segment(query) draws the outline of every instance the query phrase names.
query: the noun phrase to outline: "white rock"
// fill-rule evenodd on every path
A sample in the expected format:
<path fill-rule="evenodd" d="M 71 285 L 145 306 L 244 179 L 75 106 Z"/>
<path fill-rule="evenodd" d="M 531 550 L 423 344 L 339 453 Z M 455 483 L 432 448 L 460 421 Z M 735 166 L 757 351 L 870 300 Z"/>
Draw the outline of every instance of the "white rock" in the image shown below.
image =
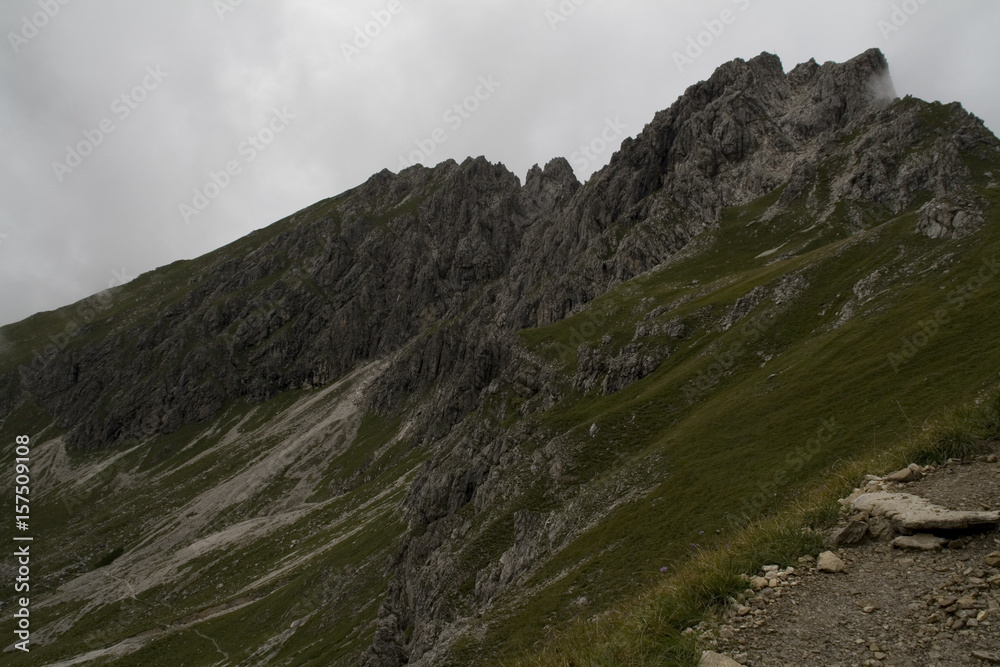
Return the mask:
<path fill-rule="evenodd" d="M 697 667 L 739 667 L 740 663 L 728 657 L 712 651 L 705 651 L 702 655 Z"/>
<path fill-rule="evenodd" d="M 914 535 L 896 537 L 892 542 L 892 546 L 899 548 L 914 549 L 928 551 L 934 550 L 942 548 L 947 541 L 946 539 L 929 534 L 923 533 Z"/>
<path fill-rule="evenodd" d="M 831 551 L 827 551 L 820 554 L 817 560 L 817 569 L 823 572 L 831 573 L 842 572 L 846 567 L 845 562 L 839 557 Z"/>
<path fill-rule="evenodd" d="M 992 526 L 1000 523 L 1000 511 L 983 512 L 951 510 L 937 505 L 924 498 L 912 494 L 883 492 L 863 493 L 851 501 L 852 508 L 857 511 L 865 511 L 874 516 L 886 516 L 898 529 L 909 532 L 937 530 L 957 530 L 978 527 Z"/>
<path fill-rule="evenodd" d="M 906 483 L 916 481 L 922 478 L 922 474 L 920 471 L 913 468 L 907 467 L 886 476 L 885 480 L 895 482 Z"/>

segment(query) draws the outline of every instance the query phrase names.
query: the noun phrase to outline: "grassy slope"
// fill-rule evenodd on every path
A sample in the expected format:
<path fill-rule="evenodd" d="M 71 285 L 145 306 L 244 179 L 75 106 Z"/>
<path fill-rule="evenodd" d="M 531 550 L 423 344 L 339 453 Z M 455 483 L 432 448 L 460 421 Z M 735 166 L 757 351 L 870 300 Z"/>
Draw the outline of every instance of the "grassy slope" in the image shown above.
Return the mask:
<path fill-rule="evenodd" d="M 178 575 L 133 597 L 91 608 L 54 642 L 36 646 L 19 664 L 42 665 L 113 645 L 126 638 L 152 632 L 154 639 L 143 648 L 116 661 L 105 657 L 92 664 L 157 664 L 157 657 L 168 654 L 187 664 L 214 664 L 225 654 L 236 665 L 298 621 L 295 631 L 273 643 L 272 664 L 308 664 L 353 663 L 370 642 L 379 598 L 371 593 L 386 588 L 385 562 L 405 528 L 398 510 L 410 480 L 425 454 L 407 444 L 393 443 L 400 421 L 366 414 L 304 453 L 322 474 L 313 481 L 303 515 L 277 530 L 209 552 L 186 562 Z M 211 425 L 191 426 L 143 446 L 71 455 L 72 476 L 114 458 L 113 464 L 81 485 L 57 484 L 33 499 L 32 532 L 37 555 L 33 562 L 32 619 L 34 632 L 83 612 L 83 601 L 51 604 L 58 587 L 86 575 L 99 586 L 115 586 L 115 576 L 132 576 L 108 566 L 137 554 L 173 522 L 185 522 L 185 509 L 302 430 L 291 410 L 316 392 L 296 391 L 257 406 L 233 404 Z M 289 460 L 244 500 L 221 511 L 188 540 L 171 549 L 180 554 L 186 545 L 251 518 L 275 516 L 283 499 L 295 485 L 293 472 L 303 461 Z M 44 418 L 23 410 L 0 427 L 0 438 L 8 442 L 18 433 L 36 433 Z M 299 419 L 318 420 L 335 408 L 350 384 L 312 405 Z M 269 581 L 260 581 L 296 556 L 306 560 Z M 219 611 L 220 605 L 234 608 L 195 624 L 193 619 Z M 42 449 L 45 434 L 33 440 Z"/>
<path fill-rule="evenodd" d="M 595 346 L 610 332 L 615 346 L 629 341 L 643 313 L 688 295 L 692 298 L 661 318 L 690 316 L 708 305 L 716 316 L 753 287 L 801 269 L 810 286 L 785 309 L 765 300 L 740 323 L 759 322 L 750 330 L 738 325 L 721 334 L 695 330 L 651 376 L 610 397 L 574 393 L 546 413 L 533 417 L 548 434 L 569 434 L 581 488 L 626 465 L 656 467 L 662 481 L 651 493 L 620 508 L 549 561 L 518 587 L 534 591 L 530 598 L 510 593 L 486 636 L 457 646 L 454 663 L 532 654 L 539 641 L 563 628 L 572 617 L 611 613 L 668 578 L 659 569 L 676 574 L 694 554 L 732 544 L 741 525 L 791 504 L 852 460 L 865 460 L 909 442 L 925 423 L 969 402 L 998 380 L 1000 361 L 992 352 L 1000 345 L 1000 332 L 994 325 L 1000 312 L 1000 266 L 987 270 L 1000 256 L 1000 192 L 980 190 L 994 204 L 988 223 L 978 233 L 960 240 L 931 240 L 914 233 L 916 217 L 912 212 L 888 219 L 870 215 L 871 227 L 851 236 L 837 217 L 807 232 L 806 213 L 796 207 L 768 223 L 751 223 L 778 195 L 727 212 L 706 253 L 678 261 L 606 294 L 576 316 L 544 328 L 522 332 L 527 346 L 575 371 L 575 355 L 564 353 L 582 342 Z M 834 323 L 858 281 L 886 265 L 871 301 L 854 307 L 855 315 L 839 326 Z M 579 649 L 577 664 L 625 664 L 602 650 L 622 636 L 604 628 L 605 635 L 590 638 L 597 650 Z M 676 642 L 666 641 L 662 655 L 653 647 L 640 664 L 682 664 L 694 654 Z M 758 255 L 791 239 L 802 251 L 781 261 Z M 938 311 L 949 320 L 925 338 L 923 324 Z M 735 352 L 735 364 L 722 371 L 711 353 Z M 685 627 L 682 619 L 659 630 L 664 637 Z M 692 382 L 708 374 L 712 386 L 692 391 Z M 533 497 L 522 508 L 546 511 Z M 567 664 L 551 652 L 543 664 Z M 586 434 L 592 422 L 600 429 L 594 438 Z M 584 608 L 572 603 L 582 595 L 588 600 Z"/>
<path fill-rule="evenodd" d="M 824 515 L 822 511 L 756 524 L 748 536 L 740 527 L 810 497 L 815 509 L 828 507 L 831 479 L 909 441 L 928 419 L 949 413 L 997 382 L 999 275 L 974 283 L 983 264 L 1000 256 L 1000 194 L 981 188 L 994 207 L 983 230 L 959 241 L 930 240 L 914 233 L 914 212 L 890 218 L 875 208 L 865 211 L 868 229 L 851 234 L 843 205 L 827 223 L 812 227 L 813 215 L 797 206 L 765 224 L 759 216 L 779 198 L 780 190 L 725 213 L 721 227 L 696 243 L 705 250 L 687 254 L 606 294 L 573 318 L 521 334 L 527 348 L 574 373 L 578 344 L 596 345 L 610 332 L 612 348 L 631 342 L 637 321 L 658 305 L 676 304 L 660 321 L 679 316 L 692 323 L 693 334 L 681 343 L 661 336 L 648 342 L 671 347 L 671 354 L 652 375 L 612 396 L 584 395 L 568 387 L 561 403 L 530 418 L 537 435 L 521 445 L 525 461 L 552 437 L 562 436 L 571 473 L 570 497 L 615 485 L 630 470 L 649 487 L 643 496 L 614 509 L 493 604 L 484 633 L 455 646 L 453 664 L 494 662 L 562 664 L 570 653 L 579 664 L 685 664 L 695 652 L 677 633 L 704 613 L 704 604 L 738 588 L 737 573 L 816 545 L 789 526 Z M 149 647 L 114 664 L 138 664 L 165 650 L 194 665 L 245 659 L 294 621 L 304 620 L 274 651 L 276 664 L 351 663 L 371 639 L 377 595 L 385 587 L 384 561 L 405 529 L 396 511 L 406 487 L 373 499 L 418 466 L 424 454 L 399 444 L 383 449 L 400 427 L 400 419 L 368 415 L 316 462 L 319 478 L 307 502 L 328 503 L 275 536 L 191 562 L 183 580 L 92 611 L 56 643 L 33 650 L 29 664 L 44 664 L 147 631 L 161 632 Z M 33 524 L 42 549 L 36 593 L 42 600 L 66 580 L 124 559 L 144 540 L 132 517 L 144 517 L 141 528 L 219 484 L 252 457 L 265 454 L 278 442 L 271 430 L 303 392 L 290 392 L 257 407 L 233 403 L 210 425 L 193 425 L 140 449 L 70 454 L 76 471 L 119 455 L 112 472 L 71 493 L 86 502 L 65 504 L 66 489 L 36 499 Z M 116 290 L 110 306 L 74 343 L 119 334 L 186 293 L 190 277 L 253 249 L 292 223 L 289 218 L 202 259 L 172 264 Z M 472 567 L 494 561 L 514 542 L 513 513 L 553 511 L 562 502 L 530 479 L 521 494 L 489 515 L 461 550 Z M 0 370 L 31 361 L 36 346 L 81 318 L 81 303 L 6 327 Z M 740 296 L 800 271 L 809 286 L 781 308 L 766 298 L 726 332 L 714 324 Z M 207 533 L 266 512 L 290 490 L 280 477 L 256 491 L 252 499 L 220 516 Z M 38 443 L 59 434 L 39 407 L 27 404 L 0 425 L 0 442 L 30 432 Z M 313 549 L 337 543 L 302 566 L 264 585 L 252 583 L 280 561 L 291 539 Z M 840 326 L 834 326 L 858 281 L 887 265 L 874 296 Z M 36 629 L 80 610 L 70 606 L 35 609 Z M 355 532 L 338 519 L 368 501 L 374 502 L 365 524 Z M 923 342 L 920 322 L 942 307 L 950 321 Z M 235 427 L 245 436 L 239 455 L 211 449 Z M 243 605 L 191 627 L 182 621 L 228 602 Z M 914 356 L 894 366 L 907 341 L 919 344 Z M 734 354 L 732 368 L 719 369 L 715 355 Z M 329 215 L 330 200 L 309 209 L 309 215 Z M 670 587 L 661 567 L 684 583 L 680 590 Z M 519 399 L 509 395 L 489 399 L 515 407 Z M 112 495 L 118 478 L 134 482 Z M 819 174 L 834 173 L 837 165 L 822 165 Z M 974 165 L 979 173 L 1000 165 Z M 474 576 L 461 589 L 470 594 Z M 579 622 L 599 614 L 599 623 Z"/>

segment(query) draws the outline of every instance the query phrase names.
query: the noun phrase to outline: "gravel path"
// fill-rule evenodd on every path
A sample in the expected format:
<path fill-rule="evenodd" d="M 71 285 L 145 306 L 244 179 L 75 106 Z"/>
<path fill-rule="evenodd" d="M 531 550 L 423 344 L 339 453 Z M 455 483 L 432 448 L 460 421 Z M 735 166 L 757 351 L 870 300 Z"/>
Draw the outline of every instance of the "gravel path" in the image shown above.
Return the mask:
<path fill-rule="evenodd" d="M 952 534 L 946 548 L 928 552 L 893 548 L 887 539 L 834 550 L 847 566 L 839 573 L 820 572 L 808 557 L 791 571 L 770 567 L 755 583 L 762 590 L 731 611 L 725 623 L 704 639 L 719 652 L 745 665 L 772 667 L 814 665 L 835 666 L 960 666 L 1000 664 L 1000 531 L 995 529 L 963 536 Z M 921 480 L 906 484 L 882 484 L 889 490 L 916 494 L 951 509 L 976 510 L 1000 508 L 1000 464 L 993 462 L 951 463 L 931 472 Z"/>

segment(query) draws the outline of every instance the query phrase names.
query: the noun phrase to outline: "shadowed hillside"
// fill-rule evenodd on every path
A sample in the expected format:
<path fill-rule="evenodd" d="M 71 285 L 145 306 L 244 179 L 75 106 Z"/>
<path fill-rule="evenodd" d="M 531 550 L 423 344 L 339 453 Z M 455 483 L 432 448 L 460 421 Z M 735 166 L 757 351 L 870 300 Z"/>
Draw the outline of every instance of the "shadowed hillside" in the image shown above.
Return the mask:
<path fill-rule="evenodd" d="M 997 384 L 1000 304 L 1000 142 L 963 107 L 895 97 L 884 56 L 873 49 L 845 63 L 802 63 L 789 71 L 770 53 L 727 63 L 656 116 L 583 185 L 560 157 L 520 178 L 483 158 L 376 174 L 359 187 L 323 201 L 201 258 L 165 266 L 98 297 L 0 328 L 0 437 L 32 436 L 33 529 L 39 548 L 33 585 L 33 651 L 18 664 L 153 664 L 164 653 L 187 665 L 403 665 L 489 664 L 536 651 L 575 620 L 607 616 L 706 549 L 723 548 L 747 521 L 780 511 L 845 462 L 907 439 L 928 419 L 967 403 Z M 664 653 L 658 665 L 689 660 Z"/>

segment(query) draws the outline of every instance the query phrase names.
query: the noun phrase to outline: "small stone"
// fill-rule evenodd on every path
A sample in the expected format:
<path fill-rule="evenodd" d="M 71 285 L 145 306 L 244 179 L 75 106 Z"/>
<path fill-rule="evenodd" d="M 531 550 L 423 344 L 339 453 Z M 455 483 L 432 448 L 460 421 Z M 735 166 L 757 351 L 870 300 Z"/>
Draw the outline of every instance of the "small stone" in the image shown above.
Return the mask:
<path fill-rule="evenodd" d="M 995 454 L 991 454 L 987 456 L 987 462 L 992 463 L 996 463 L 998 460 L 998 456 Z"/>
<path fill-rule="evenodd" d="M 877 539 L 881 538 L 884 534 L 891 534 L 892 529 L 888 522 L 883 517 L 877 517 L 872 519 L 868 523 L 868 532 L 873 538 Z"/>
<path fill-rule="evenodd" d="M 1000 567 L 1000 551 L 994 551 L 987 555 L 984 560 L 987 565 L 991 567 Z"/>
<path fill-rule="evenodd" d="M 752 611 L 750 607 L 744 605 L 740 605 L 736 611 L 737 615 L 742 617 L 748 615 Z"/>
<path fill-rule="evenodd" d="M 947 539 L 924 533 L 913 535 L 896 537 L 892 542 L 892 546 L 903 549 L 914 549 L 927 551 L 939 549 L 943 547 L 947 541 Z"/>
<path fill-rule="evenodd" d="M 969 596 L 965 596 L 956 600 L 956 605 L 957 609 L 964 610 L 972 609 L 976 606 L 976 601 L 974 597 Z"/>
<path fill-rule="evenodd" d="M 778 588 L 780 584 L 779 585 L 779 580 L 775 578 L 773 578 L 768 580 L 768 587 L 771 588 Z"/>
<path fill-rule="evenodd" d="M 903 483 L 907 483 L 916 481 L 922 478 L 922 473 L 915 469 L 907 467 L 884 477 L 888 481 Z"/>
<path fill-rule="evenodd" d="M 862 610 L 864 613 L 869 614 L 873 613 L 877 608 L 874 606 L 870 605 L 866 605 Z"/>
<path fill-rule="evenodd" d="M 971 537 L 965 536 L 967 537 L 962 537 L 952 540 L 948 541 L 947 548 L 952 549 L 959 549 L 963 548 L 968 545 L 971 541 Z"/>
<path fill-rule="evenodd" d="M 774 564 L 771 564 L 762 566 L 762 571 L 766 573 L 769 572 L 773 572 L 779 570 L 781 566 Z"/>
<path fill-rule="evenodd" d="M 751 577 L 750 584 L 754 591 L 760 591 L 768 587 L 768 580 L 762 577 L 756 576 Z"/>
<path fill-rule="evenodd" d="M 810 555 L 806 555 L 799 558 L 798 562 L 802 564 L 810 564 L 816 561 L 814 556 Z"/>
<path fill-rule="evenodd" d="M 724 626 L 720 629 L 719 634 L 722 639 L 729 640 L 734 639 L 735 635 L 734 631 L 728 627 Z"/>
<path fill-rule="evenodd" d="M 864 521 L 855 520 L 833 534 L 832 539 L 833 543 L 840 546 L 856 544 L 864 539 L 868 532 L 868 523 Z"/>
<path fill-rule="evenodd" d="M 981 651 L 974 651 L 971 653 L 972 657 L 973 657 L 990 664 L 1000 664 L 1000 655 L 993 653 L 989 653 Z"/>
<path fill-rule="evenodd" d="M 705 651 L 698 663 L 698 667 L 730 667 L 737 666 L 741 664 L 728 657 L 713 651 Z"/>
<path fill-rule="evenodd" d="M 948 607 L 955 604 L 958 600 L 953 596 L 938 596 L 935 600 L 939 607 L 944 608 Z"/>
<path fill-rule="evenodd" d="M 820 554 L 817 560 L 817 569 L 822 572 L 835 573 L 843 571 L 846 567 L 845 562 L 839 557 L 831 551 L 827 551 Z"/>
<path fill-rule="evenodd" d="M 877 660 L 882 661 L 880 660 L 884 660 L 887 656 L 888 655 L 882 652 L 875 652 L 873 657 Z"/>
<path fill-rule="evenodd" d="M 979 623 L 983 621 L 989 616 L 989 612 L 986 610 L 982 610 L 977 614 L 976 619 Z"/>

